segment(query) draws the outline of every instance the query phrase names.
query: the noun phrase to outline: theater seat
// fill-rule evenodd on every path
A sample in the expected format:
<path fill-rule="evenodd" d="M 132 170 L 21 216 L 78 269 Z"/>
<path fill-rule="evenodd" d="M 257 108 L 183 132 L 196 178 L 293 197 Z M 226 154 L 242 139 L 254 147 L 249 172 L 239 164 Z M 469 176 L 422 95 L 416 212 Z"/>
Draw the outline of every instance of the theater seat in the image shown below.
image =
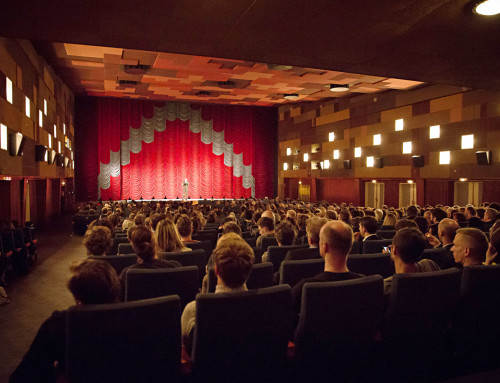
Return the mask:
<path fill-rule="evenodd" d="M 119 255 L 124 254 L 135 254 L 135 252 L 133 249 L 131 244 L 129 243 L 119 243 L 118 246 L 118 253 Z"/>
<path fill-rule="evenodd" d="M 390 258 L 390 253 L 378 253 L 374 254 L 350 254 L 347 258 L 347 266 L 350 271 L 368 276 L 371 275 L 380 275 L 384 278 L 392 276 L 395 272 L 394 265 Z"/>
<path fill-rule="evenodd" d="M 124 383 L 177 381 L 179 377 L 181 348 L 180 325 L 180 300 L 178 296 L 171 296 L 134 302 L 94 305 L 80 305 L 69 308 L 67 316 L 66 367 L 67 382 L 72 383 L 80 383 L 96 382 L 101 383 L 117 382 Z"/>
<path fill-rule="evenodd" d="M 392 244 L 392 239 L 385 239 L 383 240 L 371 240 L 363 241 L 362 244 L 362 253 L 365 254 L 382 253 L 384 247 L 386 247 Z"/>
<path fill-rule="evenodd" d="M 102 260 L 108 262 L 116 271 L 119 276 L 121 272 L 125 268 L 134 265 L 137 261 L 137 254 L 125 254 L 123 255 L 119 255 L 97 256 L 90 256 L 87 258 L 97 260 Z"/>
<path fill-rule="evenodd" d="M 286 370 L 285 366 L 287 347 L 292 325 L 292 311 L 291 290 L 289 286 L 284 285 L 236 293 L 198 294 L 196 299 L 197 305 L 192 357 L 194 376 L 205 382 L 276 382 Z"/>
<path fill-rule="evenodd" d="M 246 284 L 248 289 L 256 289 L 260 288 L 269 287 L 273 285 L 273 271 L 272 264 L 268 263 L 264 263 L 254 264 L 253 266 Z M 215 274 L 214 267 L 209 267 L 208 272 L 208 292 L 211 293 L 215 292 L 217 282 L 217 278 Z"/>
<path fill-rule="evenodd" d="M 272 263 L 274 271 L 276 272 L 279 270 L 281 262 L 283 261 L 288 251 L 297 249 L 306 248 L 309 246 L 305 245 L 292 245 L 290 246 L 270 246 L 267 248 L 268 262 Z"/>
<path fill-rule="evenodd" d="M 306 260 L 301 260 L 283 261 L 280 268 L 280 277 L 279 284 L 287 284 L 293 287 L 301 280 L 305 278 L 313 277 L 320 273 L 324 270 L 324 261 L 323 257 L 318 259 Z"/>
<path fill-rule="evenodd" d="M 200 286 L 206 271 L 207 257 L 204 249 L 197 249 L 192 251 L 180 252 L 162 252 L 158 254 L 158 257 L 163 260 L 172 260 L 177 261 L 183 266 L 195 266 L 198 268 L 199 276 L 199 286 Z"/>

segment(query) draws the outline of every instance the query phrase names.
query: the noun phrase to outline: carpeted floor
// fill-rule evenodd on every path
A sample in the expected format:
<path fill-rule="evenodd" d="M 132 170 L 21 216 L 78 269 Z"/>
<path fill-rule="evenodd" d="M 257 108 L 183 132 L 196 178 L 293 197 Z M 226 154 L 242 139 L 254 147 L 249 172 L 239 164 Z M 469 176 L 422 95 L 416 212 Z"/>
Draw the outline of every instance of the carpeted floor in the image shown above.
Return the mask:
<path fill-rule="evenodd" d="M 69 277 L 69 266 L 72 262 L 86 258 L 86 252 L 82 244 L 82 237 L 71 235 L 71 217 L 66 217 L 62 221 L 43 227 L 37 228 L 38 248 L 38 261 L 27 276 L 13 277 L 9 282 L 7 289 L 11 303 L 0 307 L 0 321 L 1 325 L 0 336 L 0 382 L 7 382 L 10 374 L 16 367 L 29 347 L 38 329 L 45 319 L 49 317 L 53 311 L 64 309 L 74 304 L 72 296 L 65 286 Z"/>

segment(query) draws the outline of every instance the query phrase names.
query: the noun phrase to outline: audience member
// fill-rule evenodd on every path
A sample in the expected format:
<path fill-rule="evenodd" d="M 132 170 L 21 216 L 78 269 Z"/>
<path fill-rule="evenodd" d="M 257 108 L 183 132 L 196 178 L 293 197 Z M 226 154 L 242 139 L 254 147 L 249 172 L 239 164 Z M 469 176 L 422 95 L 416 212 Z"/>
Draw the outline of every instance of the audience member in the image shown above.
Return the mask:
<path fill-rule="evenodd" d="M 293 245 L 297 235 L 297 230 L 295 226 L 287 220 L 284 220 L 277 226 L 274 234 L 279 247 L 280 246 L 288 246 Z M 266 250 L 262 256 L 262 262 L 268 262 L 268 255 Z"/>
<path fill-rule="evenodd" d="M 498 253 L 500 250 L 500 229 L 498 229 L 491 234 L 491 237 L 488 249 L 486 255 L 485 264 L 487 265 L 496 264 L 500 264 L 500 259 L 497 259 L 498 255 Z"/>
<path fill-rule="evenodd" d="M 107 254 L 113 244 L 113 239 L 111 236 L 111 232 L 109 228 L 104 226 L 95 226 L 87 230 L 84 236 L 83 243 L 87 250 L 87 255 L 99 256 L 103 256 Z"/>
<path fill-rule="evenodd" d="M 384 219 L 384 220 L 381 227 L 380 226 L 380 230 L 395 230 L 395 226 L 397 222 L 397 218 L 395 213 L 389 212 Z"/>
<path fill-rule="evenodd" d="M 374 217 L 370 216 L 363 216 L 359 221 L 359 235 L 358 240 L 361 241 L 378 240 L 383 239 L 376 234 L 378 228 L 378 221 Z"/>
<path fill-rule="evenodd" d="M 134 224 L 136 214 L 134 213 L 130 213 L 130 215 L 126 218 L 122 224 L 122 228 L 123 230 L 127 230 L 131 228 Z"/>
<path fill-rule="evenodd" d="M 266 216 L 264 216 L 265 212 L 264 213 L 259 220 L 257 224 L 259 229 L 259 234 L 260 234 L 256 241 L 256 247 L 262 247 L 262 238 L 265 237 L 270 237 L 274 236 L 275 228 L 274 224 L 274 220 Z"/>
<path fill-rule="evenodd" d="M 215 273 L 217 277 L 217 283 L 215 293 L 226 293 L 247 291 L 246 282 L 250 273 L 255 258 L 251 248 L 241 237 L 234 233 L 229 233 L 223 235 L 219 240 L 216 247 L 213 252 Z M 196 300 L 187 304 L 182 314 L 181 321 L 182 338 L 188 352 L 190 352 L 192 343 L 192 338 L 196 324 Z"/>
<path fill-rule="evenodd" d="M 438 234 L 438 227 L 439 223 L 442 219 L 447 218 L 447 214 L 443 209 L 439 208 L 435 208 L 431 210 L 431 223 L 429 229 L 429 231 L 432 235 L 437 236 Z"/>
<path fill-rule="evenodd" d="M 66 311 L 55 311 L 40 327 L 28 351 L 20 364 L 10 377 L 10 383 L 25 382 L 55 382 L 58 374 L 64 372 L 66 341 Z M 120 284 L 116 271 L 105 261 L 85 260 L 69 267 L 72 274 L 67 286 L 74 298 L 77 305 L 113 303 L 117 301 L 120 293 Z"/>
<path fill-rule="evenodd" d="M 194 240 L 192 239 L 193 227 L 192 220 L 186 215 L 181 215 L 181 216 L 177 221 L 176 225 L 181 239 L 182 244 L 191 243 L 195 243 L 200 241 Z"/>
<path fill-rule="evenodd" d="M 156 235 L 157 246 L 161 252 L 179 252 L 190 251 L 193 249 L 186 247 L 182 241 L 180 236 L 176 225 L 173 221 L 165 219 L 159 222 L 157 226 Z"/>
<path fill-rule="evenodd" d="M 484 231 L 488 231 L 499 217 L 499 212 L 496 210 L 492 208 L 487 208 L 484 215 L 483 222 L 483 226 L 482 230 Z"/>
<path fill-rule="evenodd" d="M 480 230 L 476 228 L 463 228 L 458 230 L 453 242 L 453 246 L 451 249 L 456 263 L 463 266 L 480 265 L 484 262 L 489 245 L 486 235 Z"/>
<path fill-rule="evenodd" d="M 429 259 L 424 259 L 420 260 L 423 254 L 426 244 L 425 236 L 416 228 L 409 227 L 398 230 L 393 240 L 391 248 L 391 258 L 395 264 L 395 273 L 411 273 L 437 271 L 440 270 L 439 266 L 433 261 Z M 384 280 L 384 293 L 388 295 L 391 291 L 392 287 L 392 277 L 389 277 Z"/>
<path fill-rule="evenodd" d="M 445 218 L 438 224 L 438 235 L 439 239 L 429 233 L 426 234 L 427 242 L 434 248 L 438 248 L 442 247 L 445 251 L 437 253 L 424 253 L 424 257 L 431 259 L 437 263 L 441 269 L 445 269 L 457 266 L 454 259 L 451 249 L 453 246 L 453 241 L 460 226 L 453 220 L 449 218 Z"/>
<path fill-rule="evenodd" d="M 414 220 L 408 219 L 404 219 L 404 218 L 398 220 L 395 226 L 395 230 L 398 231 L 404 228 L 414 228 L 418 229 L 418 226 Z"/>
<path fill-rule="evenodd" d="M 302 280 L 295 285 L 292 290 L 292 296 L 296 313 L 299 313 L 301 304 L 303 287 L 305 283 L 316 282 L 341 281 L 363 277 L 363 275 L 351 272 L 347 269 L 347 257 L 352 247 L 353 237 L 352 228 L 344 222 L 338 221 L 330 221 L 321 227 L 320 234 L 319 247 L 321 256 L 325 259 L 325 264 L 324 271 L 312 278 L 307 278 Z"/>

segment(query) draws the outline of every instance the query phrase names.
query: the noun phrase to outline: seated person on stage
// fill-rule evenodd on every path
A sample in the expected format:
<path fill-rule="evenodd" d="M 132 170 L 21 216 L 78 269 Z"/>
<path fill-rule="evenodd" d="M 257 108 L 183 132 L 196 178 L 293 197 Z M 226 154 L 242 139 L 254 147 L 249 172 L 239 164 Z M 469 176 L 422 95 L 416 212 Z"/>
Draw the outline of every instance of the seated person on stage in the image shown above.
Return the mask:
<path fill-rule="evenodd" d="M 176 225 L 178 230 L 178 232 L 181 238 L 181 242 L 184 244 L 189 243 L 194 243 L 199 242 L 201 241 L 195 240 L 194 241 L 191 237 L 193 232 L 193 225 L 192 221 L 190 217 L 186 215 L 181 215 L 177 221 Z"/>
<path fill-rule="evenodd" d="M 306 230 L 309 248 L 290 250 L 287 253 L 284 260 L 293 260 L 312 259 L 321 257 L 319 250 L 319 236 L 321 228 L 329 221 L 325 218 L 317 217 L 316 216 L 311 218 L 306 221 Z"/>
<path fill-rule="evenodd" d="M 124 287 L 127 270 L 136 268 L 141 269 L 153 269 L 166 268 L 179 267 L 182 265 L 176 261 L 159 260 L 157 253 L 158 249 L 156 243 L 154 234 L 150 229 L 145 226 L 133 226 L 128 233 L 128 237 L 131 244 L 138 257 L 137 259 L 137 263 L 122 270 L 120 274 L 120 281 Z"/>
<path fill-rule="evenodd" d="M 355 237 L 358 241 L 377 240 L 383 239 L 376 234 L 378 228 L 378 222 L 375 217 L 369 216 L 365 216 L 360 218 L 359 225 L 359 234 L 355 232 Z"/>
<path fill-rule="evenodd" d="M 486 235 L 481 230 L 474 228 L 462 228 L 457 231 L 451 250 L 456 263 L 463 266 L 480 265 L 485 261 L 486 255 L 489 245 Z"/>
<path fill-rule="evenodd" d="M 259 231 L 260 236 L 257 238 L 256 243 L 256 247 L 262 247 L 262 238 L 265 237 L 270 237 L 274 236 L 275 229 L 274 220 L 268 217 L 264 216 L 265 212 L 261 217 L 257 223 Z"/>
<path fill-rule="evenodd" d="M 251 248 L 241 237 L 234 233 L 229 233 L 223 235 L 219 240 L 216 247 L 213 252 L 215 268 L 215 273 L 217 277 L 217 284 L 215 293 L 225 293 L 247 291 L 246 283 L 254 262 L 254 254 Z M 187 304 L 182 314 L 181 321 L 182 338 L 186 349 L 190 352 L 194 333 L 196 312 L 196 300 Z"/>
<path fill-rule="evenodd" d="M 23 382 L 56 382 L 57 372 L 64 372 L 66 340 L 66 311 L 55 311 L 41 326 L 23 360 L 10 377 L 10 383 Z M 67 286 L 74 298 L 77 305 L 113 303 L 117 301 L 120 293 L 120 283 L 114 269 L 106 261 L 85 260 L 70 267 L 72 275 Z"/>
<path fill-rule="evenodd" d="M 184 245 L 179 234 L 176 224 L 170 220 L 166 219 L 159 222 L 157 226 L 156 233 L 156 237 L 158 248 L 160 252 L 179 252 L 192 251 L 192 249 Z"/>
<path fill-rule="evenodd" d="M 395 273 L 411 273 L 437 271 L 441 270 L 435 262 L 429 259 L 424 259 L 420 260 L 424 251 L 426 244 L 426 240 L 423 234 L 416 228 L 404 228 L 397 231 L 397 232 L 393 240 L 391 250 L 391 258 L 395 264 Z M 384 280 L 384 292 L 387 296 L 391 293 L 392 287 L 392 277 L 389 277 Z"/>
<path fill-rule="evenodd" d="M 111 236 L 111 232 L 108 227 L 102 226 L 95 226 L 92 228 L 87 230 L 84 236 L 83 244 L 87 249 L 87 255 L 98 256 L 105 256 L 113 244 L 113 240 Z"/>
<path fill-rule="evenodd" d="M 287 220 L 284 220 L 277 226 L 274 234 L 278 244 L 278 246 L 290 246 L 294 244 L 295 239 L 297 235 L 297 228 L 291 223 Z M 268 262 L 268 255 L 266 250 L 262 256 L 262 262 Z"/>
<path fill-rule="evenodd" d="M 292 296 L 296 314 L 300 313 L 303 287 L 305 283 L 316 282 L 342 281 L 364 277 L 363 275 L 351 272 L 347 269 L 347 257 L 352 247 L 353 237 L 352 228 L 344 222 L 338 221 L 331 221 L 322 226 L 320 231 L 319 242 L 320 255 L 325 259 L 324 271 L 312 278 L 307 278 L 302 280 L 295 285 L 292 290 Z"/>

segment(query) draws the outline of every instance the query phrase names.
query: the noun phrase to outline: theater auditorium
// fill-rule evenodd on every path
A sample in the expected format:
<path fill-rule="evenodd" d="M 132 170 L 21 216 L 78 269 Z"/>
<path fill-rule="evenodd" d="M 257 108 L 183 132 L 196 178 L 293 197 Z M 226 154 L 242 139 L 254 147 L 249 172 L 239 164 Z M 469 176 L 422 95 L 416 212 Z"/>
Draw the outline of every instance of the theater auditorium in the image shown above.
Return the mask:
<path fill-rule="evenodd" d="M 221 1 L 89 1 L 81 2 L 5 2 L 0 8 L 0 381 L 11 382 L 385 382 L 470 382 L 499 380 L 500 250 L 500 76 L 500 1 L 435 0 L 294 2 L 253 0 Z"/>

